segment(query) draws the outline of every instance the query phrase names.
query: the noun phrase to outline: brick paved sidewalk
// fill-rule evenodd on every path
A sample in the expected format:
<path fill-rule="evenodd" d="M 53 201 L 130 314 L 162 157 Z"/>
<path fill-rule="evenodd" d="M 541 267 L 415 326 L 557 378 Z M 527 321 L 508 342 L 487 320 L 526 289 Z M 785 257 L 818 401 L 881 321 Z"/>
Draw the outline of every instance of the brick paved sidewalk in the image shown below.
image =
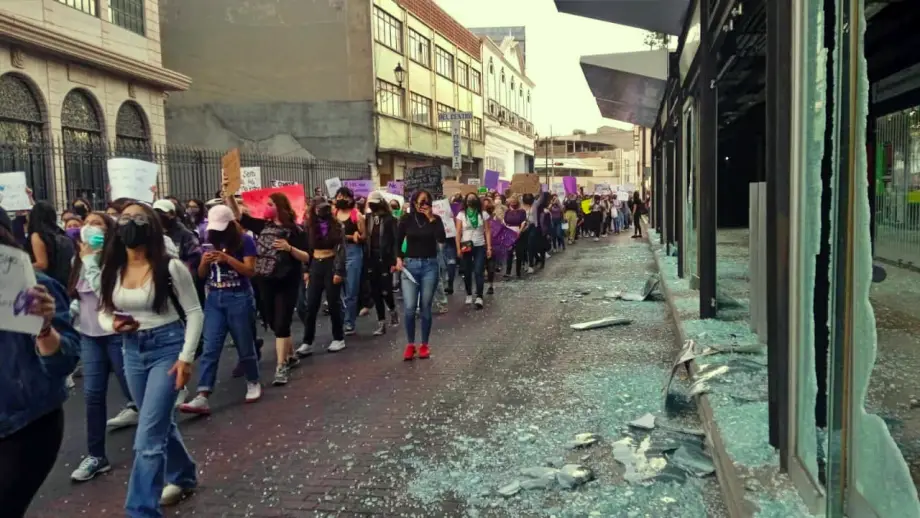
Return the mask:
<path fill-rule="evenodd" d="M 166 515 L 219 517 L 338 516 L 536 516 L 545 514 L 570 515 L 613 516 L 610 506 L 633 505 L 653 497 L 675 507 L 669 515 L 701 509 L 711 516 L 720 516 L 715 481 L 691 481 L 680 487 L 657 487 L 651 492 L 626 486 L 607 446 L 588 453 L 598 480 L 575 492 L 530 492 L 507 499 L 494 493 L 505 475 L 548 458 L 566 456 L 561 446 L 577 432 L 595 432 L 614 441 L 624 423 L 660 406 L 661 375 L 675 345 L 668 315 L 662 303 L 611 303 L 598 295 L 610 289 L 640 290 L 652 259 L 646 245 L 623 236 L 598 243 L 585 242 L 549 260 L 545 271 L 526 281 L 497 284 L 483 312 L 461 307 L 462 295 L 453 295 L 451 314 L 435 318 L 432 360 L 402 363 L 403 333 L 392 330 L 384 339 L 371 339 L 372 319 L 362 319 L 360 330 L 366 336 L 349 340 L 345 352 L 319 355 L 304 362 L 286 388 L 266 388 L 261 402 L 242 405 L 243 382 L 228 379 L 236 353 L 224 356 L 211 418 L 182 418 L 181 431 L 199 467 L 201 486 L 196 494 Z M 115 470 L 86 484 L 71 485 L 67 479 L 84 449 L 82 396 L 74 396 L 68 404 L 68 430 L 60 460 L 29 515 L 34 517 L 121 516 L 130 459 L 130 430 L 109 434 L 109 455 Z M 613 311 L 635 319 L 633 326 L 577 334 L 568 328 L 571 323 L 609 316 Z M 110 416 L 122 401 L 110 386 Z M 261 369 L 267 380 L 273 363 L 266 357 Z M 329 339 L 325 327 L 319 336 Z"/>

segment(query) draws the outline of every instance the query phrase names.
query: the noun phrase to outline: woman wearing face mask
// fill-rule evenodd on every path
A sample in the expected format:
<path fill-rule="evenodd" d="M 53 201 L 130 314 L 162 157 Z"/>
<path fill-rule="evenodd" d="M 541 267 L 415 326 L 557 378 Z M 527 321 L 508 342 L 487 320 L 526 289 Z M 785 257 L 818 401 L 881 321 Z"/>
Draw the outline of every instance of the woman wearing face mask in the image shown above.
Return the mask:
<path fill-rule="evenodd" d="M 521 208 L 519 200 L 517 196 L 511 196 L 508 200 L 509 209 L 505 212 L 504 222 L 506 226 L 517 234 L 518 238 L 514 247 L 509 253 L 506 262 L 505 273 L 506 277 L 511 276 L 512 263 L 515 263 L 516 276 L 519 280 L 522 275 L 522 269 L 527 259 L 527 244 L 525 231 L 527 227 L 527 214 L 525 209 Z"/>
<path fill-rule="evenodd" d="M 55 210 L 51 204 L 45 201 L 40 201 L 34 204 L 29 216 L 27 232 L 28 240 L 26 250 L 30 255 L 34 269 L 42 271 L 66 287 L 70 275 L 71 263 L 75 250 L 75 246 L 73 242 L 57 224 L 57 216 Z"/>
<path fill-rule="evenodd" d="M 82 217 L 75 215 L 65 218 L 63 224 L 64 230 L 68 237 L 70 237 L 75 243 L 79 241 L 81 228 L 82 230 L 83 222 Z"/>
<path fill-rule="evenodd" d="M 368 204 L 371 211 L 366 217 L 366 223 L 367 235 L 365 255 L 367 259 L 367 268 L 371 294 L 374 302 L 378 324 L 373 336 L 379 336 L 386 333 L 386 310 L 390 311 L 390 325 L 398 325 L 399 321 L 392 290 L 392 272 L 395 268 L 396 252 L 396 220 L 391 214 L 389 205 L 380 192 L 372 192 L 368 199 Z"/>
<path fill-rule="evenodd" d="M 200 240 L 206 240 L 207 236 L 207 210 L 204 202 L 198 199 L 189 199 L 185 206 L 185 212 L 188 218 L 190 230 L 194 231 Z"/>
<path fill-rule="evenodd" d="M 481 202 L 477 194 L 473 193 L 466 196 L 464 208 L 456 217 L 457 234 L 456 239 L 458 254 L 461 258 L 464 271 L 464 285 L 466 292 L 466 305 L 474 304 L 477 309 L 483 309 L 484 278 L 485 262 L 492 256 L 490 222 L 488 214 L 482 211 Z M 475 303 L 473 296 L 472 289 L 474 278 L 476 285 Z"/>
<path fill-rule="evenodd" d="M 122 347 L 123 338 L 112 331 L 106 331 L 100 326 L 98 316 L 100 284 L 100 258 L 106 235 L 113 235 L 115 228 L 115 222 L 103 213 L 95 212 L 87 214 L 86 223 L 79 231 L 79 255 L 75 256 L 67 293 L 73 300 L 71 308 L 80 336 L 84 399 L 86 411 L 86 434 L 88 454 L 71 475 L 71 479 L 76 482 L 89 481 L 98 474 L 110 471 L 111 467 L 105 451 L 106 428 L 121 428 L 137 424 L 139 414 L 131 396 L 125 377 Z M 114 374 L 128 405 L 115 417 L 106 422 L 109 373 Z"/>
<path fill-rule="evenodd" d="M 289 380 L 291 368 L 297 366 L 299 361 L 294 351 L 290 328 L 297 300 L 299 285 L 302 281 L 302 264 L 309 260 L 305 234 L 297 224 L 295 214 L 287 197 L 281 193 L 272 193 L 269 198 L 263 219 L 242 214 L 234 196 L 226 196 L 225 202 L 244 229 L 251 231 L 256 236 L 257 254 L 254 277 L 259 285 L 260 307 L 263 318 L 268 323 L 275 335 L 277 364 L 273 384 L 277 386 L 286 385 Z"/>
<path fill-rule="evenodd" d="M 364 253 L 363 241 L 366 234 L 364 216 L 356 208 L 354 195 L 348 187 L 342 187 L 337 192 L 335 198 L 335 219 L 341 225 L 345 240 L 346 272 L 343 301 L 344 305 L 344 328 L 346 336 L 354 334 L 358 311 L 358 301 L 360 292 Z"/>
<path fill-rule="evenodd" d="M 208 216 L 208 246 L 198 268 L 198 276 L 207 280 L 207 294 L 204 307 L 205 321 L 203 333 L 204 342 L 197 394 L 189 403 L 180 405 L 180 412 L 204 415 L 210 414 L 209 397 L 215 385 L 220 357 L 228 332 L 236 346 L 247 383 L 245 403 L 253 403 L 261 398 L 261 389 L 251 314 L 254 304 L 249 278 L 253 276 L 257 253 L 255 241 L 239 227 L 230 208 L 224 205 L 217 205 L 210 210 Z"/>
<path fill-rule="evenodd" d="M 165 250 L 162 228 L 158 217 L 150 207 L 137 203 L 126 206 L 117 222 L 116 231 L 106 238 L 100 283 L 100 326 L 105 330 L 122 334 L 126 381 L 140 413 L 134 444 L 134 461 L 127 491 L 126 514 L 131 517 L 162 517 L 160 506 L 176 504 L 197 486 L 196 466 L 185 447 L 175 422 L 173 408 L 179 391 L 189 379 L 204 318 L 189 270 L 180 260 L 168 256 Z M 184 329 L 177 308 L 185 313 L 186 323 Z"/>
<path fill-rule="evenodd" d="M 330 352 L 337 352 L 345 348 L 341 296 L 342 282 L 346 272 L 343 228 L 334 220 L 332 207 L 323 198 L 315 198 L 313 205 L 313 215 L 307 228 L 308 240 L 308 249 L 311 259 L 304 279 L 307 284 L 304 320 L 305 332 L 301 346 L 296 351 L 298 356 L 304 357 L 312 355 L 316 329 L 316 319 L 322 305 L 322 298 L 325 291 L 332 328 L 333 340 L 326 350 Z"/>
<path fill-rule="evenodd" d="M 427 190 L 420 190 L 414 193 L 411 203 L 413 210 L 401 219 L 397 228 L 396 243 L 405 243 L 397 249 L 397 260 L 396 269 L 403 272 L 402 287 L 404 306 L 403 320 L 408 338 L 408 344 L 404 352 L 404 360 L 409 361 L 414 360 L 417 351 L 419 359 L 427 359 L 430 355 L 429 338 L 432 325 L 432 305 L 439 275 L 438 258 L 438 243 L 446 240 L 443 220 L 432 212 L 432 196 Z M 421 312 L 421 341 L 420 346 L 416 352 L 416 308 Z"/>

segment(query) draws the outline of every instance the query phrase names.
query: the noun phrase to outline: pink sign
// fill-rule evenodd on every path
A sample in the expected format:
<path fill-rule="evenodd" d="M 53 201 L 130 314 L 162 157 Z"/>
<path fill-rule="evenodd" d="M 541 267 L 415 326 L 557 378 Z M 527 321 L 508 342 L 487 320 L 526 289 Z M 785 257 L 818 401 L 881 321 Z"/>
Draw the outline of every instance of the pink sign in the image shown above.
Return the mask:
<path fill-rule="evenodd" d="M 510 188 L 511 181 L 502 180 L 498 180 L 498 185 L 496 190 L 501 194 L 504 195 L 506 190 Z"/>
<path fill-rule="evenodd" d="M 365 198 L 373 191 L 375 186 L 373 180 L 343 180 L 342 185 L 352 190 L 356 198 Z"/>
<path fill-rule="evenodd" d="M 291 185 L 282 187 L 268 188 L 246 191 L 242 193 L 242 198 L 249 210 L 249 214 L 256 218 L 263 218 L 269 196 L 275 193 L 280 193 L 285 195 L 288 199 L 295 214 L 296 214 L 298 223 L 302 223 L 306 205 L 305 193 L 302 185 Z"/>

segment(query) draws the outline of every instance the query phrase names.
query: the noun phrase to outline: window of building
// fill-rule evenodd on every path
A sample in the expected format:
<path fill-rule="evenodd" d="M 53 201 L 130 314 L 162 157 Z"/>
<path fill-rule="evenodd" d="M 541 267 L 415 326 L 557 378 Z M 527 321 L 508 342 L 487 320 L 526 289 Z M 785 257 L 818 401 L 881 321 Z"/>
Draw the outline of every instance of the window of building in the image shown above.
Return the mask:
<path fill-rule="evenodd" d="M 377 108 L 379 113 L 396 117 L 404 117 L 404 90 L 398 86 L 379 79 L 377 81 Z"/>
<path fill-rule="evenodd" d="M 470 88 L 474 93 L 481 94 L 482 84 L 481 74 L 479 71 L 471 69 L 470 72 Z"/>
<path fill-rule="evenodd" d="M 402 23 L 396 18 L 378 7 L 375 7 L 375 23 L 376 27 L 375 34 L 376 41 L 393 50 L 400 53 L 402 52 Z"/>
<path fill-rule="evenodd" d="M 438 114 L 444 113 L 453 112 L 453 108 L 447 105 L 441 103 L 437 103 L 437 110 Z M 439 119 L 438 125 L 439 129 L 446 131 L 451 131 L 451 121 L 440 121 Z"/>
<path fill-rule="evenodd" d="M 470 77 L 470 67 L 466 63 L 458 61 L 457 66 L 458 69 L 457 82 L 461 87 L 469 88 Z"/>
<path fill-rule="evenodd" d="M 96 4 L 97 0 L 56 0 L 60 3 L 67 5 L 85 13 L 95 16 L 97 12 L 97 8 Z"/>
<path fill-rule="evenodd" d="M 428 98 L 415 93 L 411 93 L 410 98 L 410 110 L 412 122 L 420 125 L 431 126 L 431 111 L 432 101 Z"/>
<path fill-rule="evenodd" d="M 470 129 L 471 121 L 469 120 L 463 120 L 465 121 L 461 121 L 461 136 L 464 138 L 470 138 Z"/>
<path fill-rule="evenodd" d="M 452 80 L 454 79 L 454 56 L 444 49 L 437 45 L 435 50 L 436 72 L 440 75 Z"/>
<path fill-rule="evenodd" d="M 150 154 L 151 149 L 149 135 L 145 116 L 141 107 L 132 101 L 127 101 L 122 104 L 117 113 L 116 124 L 116 152 L 121 156 L 126 156 L 141 159 L 149 159 L 145 157 Z"/>
<path fill-rule="evenodd" d="M 410 47 L 409 52 L 410 59 L 428 68 L 431 66 L 430 40 L 412 29 L 409 29 L 409 43 Z"/>
<path fill-rule="evenodd" d="M 482 118 L 474 117 L 472 121 L 472 138 L 477 141 L 483 141 L 482 128 Z"/>
<path fill-rule="evenodd" d="M 144 0 L 109 0 L 110 14 L 110 22 L 116 25 L 141 35 L 145 35 L 145 9 Z"/>

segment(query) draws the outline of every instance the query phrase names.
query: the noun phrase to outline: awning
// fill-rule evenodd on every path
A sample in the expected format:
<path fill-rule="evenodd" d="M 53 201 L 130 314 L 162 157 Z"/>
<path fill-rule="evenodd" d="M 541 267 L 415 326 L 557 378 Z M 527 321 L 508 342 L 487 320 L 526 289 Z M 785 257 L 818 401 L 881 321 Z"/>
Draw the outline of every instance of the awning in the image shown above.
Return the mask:
<path fill-rule="evenodd" d="M 603 117 L 646 127 L 653 127 L 656 123 L 659 107 L 662 101 L 666 85 L 668 54 L 667 49 L 588 56 L 582 57 L 580 63 L 590 89 L 596 100 Z"/>
<path fill-rule="evenodd" d="M 681 35 L 682 21 L 691 0 L 555 0 L 556 8 L 560 12 L 605 21 L 655 32 L 660 32 L 672 35 Z"/>

